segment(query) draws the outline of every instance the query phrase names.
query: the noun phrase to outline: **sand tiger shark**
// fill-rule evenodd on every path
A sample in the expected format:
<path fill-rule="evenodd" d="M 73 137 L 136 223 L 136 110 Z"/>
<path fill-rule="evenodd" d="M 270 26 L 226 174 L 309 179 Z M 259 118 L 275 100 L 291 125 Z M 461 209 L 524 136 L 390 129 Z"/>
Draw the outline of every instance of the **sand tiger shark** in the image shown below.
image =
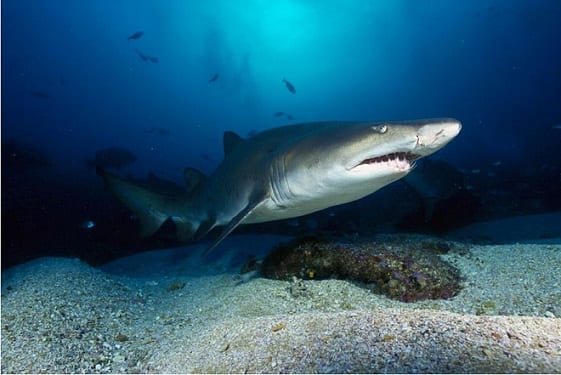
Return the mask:
<path fill-rule="evenodd" d="M 224 226 L 221 233 L 207 249 L 207 254 L 240 224 L 259 223 L 301 216 L 333 206 L 350 202 L 368 195 L 408 174 L 414 167 L 415 161 L 439 150 L 459 134 L 462 124 L 456 119 L 445 118 L 395 122 L 314 122 L 272 128 L 245 139 L 232 132 L 225 132 L 223 139 L 225 158 L 209 177 L 192 168 L 184 169 L 185 193 L 177 195 L 166 195 L 156 192 L 98 168 L 98 174 L 102 176 L 111 192 L 135 213 L 141 223 L 141 236 L 149 236 L 155 233 L 166 220 L 171 219 L 176 225 L 177 236 L 180 241 L 201 238 L 216 226 Z"/>

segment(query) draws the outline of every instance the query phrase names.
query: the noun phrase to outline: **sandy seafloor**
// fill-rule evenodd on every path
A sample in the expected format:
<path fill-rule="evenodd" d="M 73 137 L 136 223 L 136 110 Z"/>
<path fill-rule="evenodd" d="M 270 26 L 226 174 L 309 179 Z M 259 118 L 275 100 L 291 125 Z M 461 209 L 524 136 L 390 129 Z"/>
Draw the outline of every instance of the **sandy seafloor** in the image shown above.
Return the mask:
<path fill-rule="evenodd" d="M 292 293 L 294 281 L 275 281 L 262 278 L 240 279 L 237 271 L 248 253 L 264 253 L 284 238 L 272 236 L 232 236 L 223 243 L 212 260 L 200 260 L 201 245 L 145 253 L 118 260 L 97 270 L 76 259 L 41 258 L 8 270 L 2 274 L 1 323 L 1 369 L 3 373 L 26 372 L 51 373 L 86 372 L 114 373 L 137 372 L 309 372 L 542 372 L 561 372 L 561 232 L 561 214 L 513 219 L 473 226 L 453 234 L 458 238 L 481 237 L 493 241 L 493 228 L 501 228 L 503 238 L 506 227 L 524 225 L 524 234 L 513 229 L 509 245 L 470 245 L 467 253 L 452 252 L 441 256 L 459 268 L 464 278 L 462 291 L 451 299 L 404 303 L 374 294 L 360 285 L 344 280 L 300 281 L 299 287 L 306 293 Z"/>

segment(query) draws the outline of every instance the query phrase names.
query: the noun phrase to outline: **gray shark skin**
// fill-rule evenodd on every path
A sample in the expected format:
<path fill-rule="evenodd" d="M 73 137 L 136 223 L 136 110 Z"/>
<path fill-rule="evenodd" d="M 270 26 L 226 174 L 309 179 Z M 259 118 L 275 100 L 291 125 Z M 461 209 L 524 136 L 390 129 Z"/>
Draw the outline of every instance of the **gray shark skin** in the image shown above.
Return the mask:
<path fill-rule="evenodd" d="M 159 194 L 98 168 L 98 174 L 102 176 L 111 192 L 137 215 L 141 224 L 141 236 L 153 235 L 167 218 L 173 220 L 176 225 L 178 238 L 182 241 L 201 238 L 216 226 L 224 226 L 223 231 L 207 250 L 211 250 L 240 224 L 258 223 L 296 217 L 361 198 L 374 192 L 409 173 L 418 159 L 436 152 L 457 136 L 462 124 L 456 119 L 443 118 L 400 122 L 313 122 L 279 127 L 261 132 L 248 139 L 243 139 L 231 131 L 224 134 L 224 160 L 208 178 L 195 169 L 185 168 L 186 193 L 174 196 Z"/>

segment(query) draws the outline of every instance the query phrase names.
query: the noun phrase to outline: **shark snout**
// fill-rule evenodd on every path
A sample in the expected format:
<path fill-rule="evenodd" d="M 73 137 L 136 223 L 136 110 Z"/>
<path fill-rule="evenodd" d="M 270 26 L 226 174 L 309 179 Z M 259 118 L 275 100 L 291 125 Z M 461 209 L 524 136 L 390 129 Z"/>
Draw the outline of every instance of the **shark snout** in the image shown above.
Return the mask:
<path fill-rule="evenodd" d="M 419 128 L 416 136 L 417 138 L 417 143 L 415 148 L 422 152 L 423 148 L 431 153 L 447 144 L 458 135 L 462 127 L 460 121 L 453 119 L 444 119 L 440 120 L 436 120 L 428 123 Z"/>

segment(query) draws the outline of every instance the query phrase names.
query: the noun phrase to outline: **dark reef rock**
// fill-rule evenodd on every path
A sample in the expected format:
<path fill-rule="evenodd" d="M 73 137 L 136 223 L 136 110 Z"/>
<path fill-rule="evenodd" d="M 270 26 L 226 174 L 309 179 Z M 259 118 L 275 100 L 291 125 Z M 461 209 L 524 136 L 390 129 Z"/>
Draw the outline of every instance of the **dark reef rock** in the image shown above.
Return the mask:
<path fill-rule="evenodd" d="M 458 270 L 450 264 L 441 259 L 437 254 L 450 251 L 451 245 L 443 241 L 427 240 L 423 241 L 389 237 L 382 240 L 346 243 L 308 237 L 298 239 L 279 245 L 264 259 L 261 271 L 266 278 L 288 280 L 294 277 L 305 279 L 321 279 L 334 278 L 347 279 L 364 283 L 375 292 L 384 294 L 391 298 L 406 302 L 411 302 L 426 299 L 448 299 L 459 293 L 461 277 Z"/>

